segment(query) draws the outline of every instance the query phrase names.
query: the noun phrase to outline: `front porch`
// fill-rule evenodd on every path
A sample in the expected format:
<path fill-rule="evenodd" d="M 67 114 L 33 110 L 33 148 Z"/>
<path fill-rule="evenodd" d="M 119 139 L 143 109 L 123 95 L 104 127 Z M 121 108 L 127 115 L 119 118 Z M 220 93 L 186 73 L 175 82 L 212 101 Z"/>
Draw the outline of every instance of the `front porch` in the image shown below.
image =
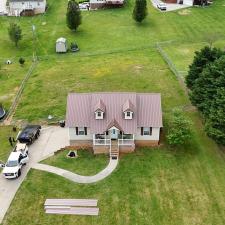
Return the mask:
<path fill-rule="evenodd" d="M 119 133 L 116 136 L 113 130 L 110 134 L 110 132 L 106 132 L 103 134 L 94 134 L 93 137 L 93 150 L 95 154 L 105 153 L 109 153 L 110 155 L 111 156 L 116 154 L 118 158 L 119 153 L 124 153 L 133 152 L 135 148 L 134 135 L 135 134 L 127 134 Z"/>

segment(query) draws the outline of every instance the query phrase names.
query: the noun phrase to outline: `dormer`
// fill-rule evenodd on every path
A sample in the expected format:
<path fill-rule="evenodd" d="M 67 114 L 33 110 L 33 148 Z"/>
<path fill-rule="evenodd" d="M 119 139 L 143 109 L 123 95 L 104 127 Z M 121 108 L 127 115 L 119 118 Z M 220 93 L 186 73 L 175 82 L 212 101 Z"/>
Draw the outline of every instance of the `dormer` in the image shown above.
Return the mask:
<path fill-rule="evenodd" d="M 129 99 L 124 103 L 123 107 L 124 119 L 129 120 L 133 119 L 134 107 L 134 106 L 130 100 Z"/>
<path fill-rule="evenodd" d="M 103 119 L 104 117 L 104 116 L 106 109 L 104 102 L 103 102 L 100 98 L 95 106 L 95 119 Z"/>

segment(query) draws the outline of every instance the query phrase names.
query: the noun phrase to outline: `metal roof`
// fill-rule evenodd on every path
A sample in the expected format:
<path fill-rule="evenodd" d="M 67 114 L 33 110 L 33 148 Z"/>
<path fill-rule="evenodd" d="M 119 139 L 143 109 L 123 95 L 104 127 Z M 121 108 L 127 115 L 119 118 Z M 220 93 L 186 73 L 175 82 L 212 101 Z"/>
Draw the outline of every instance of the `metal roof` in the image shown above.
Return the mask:
<path fill-rule="evenodd" d="M 138 127 L 162 127 L 161 95 L 158 93 L 133 93 L 114 92 L 110 93 L 71 93 L 68 95 L 67 102 L 66 125 L 68 127 L 89 127 L 92 133 L 98 133 L 100 134 L 105 132 L 110 124 L 115 121 L 125 133 L 136 133 Z M 105 106 L 105 111 L 103 120 L 96 120 L 95 118 L 96 102 L 97 104 L 100 98 Z M 130 102 L 128 106 L 132 104 L 133 118 L 130 120 L 125 120 L 123 112 L 124 105 L 127 101 Z"/>

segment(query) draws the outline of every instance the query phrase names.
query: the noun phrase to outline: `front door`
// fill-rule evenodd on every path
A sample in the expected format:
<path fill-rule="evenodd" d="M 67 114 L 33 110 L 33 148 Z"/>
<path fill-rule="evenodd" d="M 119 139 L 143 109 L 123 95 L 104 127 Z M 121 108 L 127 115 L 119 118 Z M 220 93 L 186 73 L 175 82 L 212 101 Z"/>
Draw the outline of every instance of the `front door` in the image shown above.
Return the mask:
<path fill-rule="evenodd" d="M 111 129 L 111 139 L 118 139 L 118 130 L 116 129 Z"/>

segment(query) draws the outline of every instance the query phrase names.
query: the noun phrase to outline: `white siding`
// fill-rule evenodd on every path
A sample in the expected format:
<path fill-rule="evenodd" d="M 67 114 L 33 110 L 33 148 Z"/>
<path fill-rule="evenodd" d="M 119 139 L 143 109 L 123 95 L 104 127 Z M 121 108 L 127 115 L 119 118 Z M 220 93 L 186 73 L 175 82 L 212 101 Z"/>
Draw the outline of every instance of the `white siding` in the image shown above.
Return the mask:
<path fill-rule="evenodd" d="M 93 138 L 93 136 L 90 132 L 90 128 L 87 128 L 87 135 L 76 135 L 76 131 L 75 127 L 73 128 L 69 128 L 69 139 L 72 140 L 92 140 Z"/>
<path fill-rule="evenodd" d="M 58 53 L 63 52 L 61 53 L 67 52 L 67 44 L 62 42 L 57 42 L 56 45 L 56 52 L 60 52 Z"/>
<path fill-rule="evenodd" d="M 193 6 L 193 0 L 183 0 L 183 5 Z"/>
<path fill-rule="evenodd" d="M 18 15 L 18 17 L 20 13 L 25 9 L 33 9 L 39 13 L 44 13 L 45 11 L 46 5 L 46 1 L 41 2 L 33 1 L 24 2 L 20 1 L 22 2 L 9 2 L 10 14 L 14 15 Z"/>
<path fill-rule="evenodd" d="M 135 136 L 135 140 L 154 140 L 158 141 L 159 140 L 160 132 L 160 128 L 156 127 L 153 127 L 152 130 L 152 135 L 141 135 L 141 128 L 138 128 L 137 130 L 137 134 Z"/>

